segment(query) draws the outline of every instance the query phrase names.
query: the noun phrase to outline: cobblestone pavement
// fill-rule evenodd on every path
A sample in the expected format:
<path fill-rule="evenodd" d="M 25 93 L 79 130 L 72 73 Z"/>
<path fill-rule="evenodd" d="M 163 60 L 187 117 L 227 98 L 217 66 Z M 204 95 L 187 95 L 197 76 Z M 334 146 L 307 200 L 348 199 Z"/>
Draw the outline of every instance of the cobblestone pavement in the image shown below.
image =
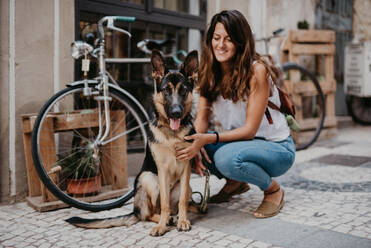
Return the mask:
<path fill-rule="evenodd" d="M 340 129 L 335 139 L 319 142 L 308 150 L 298 152 L 295 164 L 288 173 L 277 179 L 284 187 L 286 203 L 280 214 L 272 218 L 261 220 L 254 219 L 252 214 L 261 202 L 263 195 L 257 187 L 253 186 L 251 190 L 233 198 L 231 202 L 220 204 L 210 204 L 208 214 L 201 216 L 191 215 L 192 230 L 188 232 L 178 232 L 175 228 L 161 237 L 149 237 L 149 230 L 154 224 L 149 222 L 139 223 L 128 228 L 122 227 L 93 230 L 77 228 L 63 221 L 72 216 L 90 217 L 88 218 L 115 216 L 131 212 L 132 203 L 121 208 L 97 213 L 92 213 L 72 208 L 61 209 L 56 211 L 40 213 L 22 203 L 12 205 L 0 206 L 0 247 L 215 247 L 255 247 L 259 248 L 290 247 L 371 247 L 371 140 L 368 136 L 371 132 L 371 127 L 358 127 Z M 192 174 L 191 184 L 194 190 L 203 191 L 204 179 Z M 211 176 L 211 192 L 215 194 L 222 186 L 224 181 Z"/>

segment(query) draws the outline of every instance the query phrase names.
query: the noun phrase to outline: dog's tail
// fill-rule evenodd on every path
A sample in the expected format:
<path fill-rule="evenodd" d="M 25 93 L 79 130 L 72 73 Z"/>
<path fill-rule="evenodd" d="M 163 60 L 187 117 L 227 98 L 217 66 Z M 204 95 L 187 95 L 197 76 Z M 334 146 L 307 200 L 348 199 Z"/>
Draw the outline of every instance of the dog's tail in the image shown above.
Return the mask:
<path fill-rule="evenodd" d="M 98 219 L 88 219 L 77 217 L 72 217 L 68 219 L 64 220 L 67 222 L 73 225 L 80 227 L 92 229 L 97 229 L 113 227 L 124 226 L 130 226 L 135 224 L 139 222 L 139 218 L 132 211 L 132 213 L 125 215 L 115 217 Z"/>

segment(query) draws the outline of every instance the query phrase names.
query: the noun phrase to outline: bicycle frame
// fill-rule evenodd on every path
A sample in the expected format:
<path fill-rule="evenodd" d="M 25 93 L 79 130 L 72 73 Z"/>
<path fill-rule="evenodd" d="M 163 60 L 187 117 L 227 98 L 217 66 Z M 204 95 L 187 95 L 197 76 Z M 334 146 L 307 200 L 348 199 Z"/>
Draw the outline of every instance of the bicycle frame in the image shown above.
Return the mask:
<path fill-rule="evenodd" d="M 143 124 L 145 125 L 149 123 L 149 117 L 146 111 L 136 98 L 132 96 L 129 92 L 124 89 L 122 89 L 108 72 L 106 72 L 109 78 L 113 83 L 107 83 L 107 87 L 109 88 L 109 87 L 113 88 L 118 91 L 119 91 L 131 100 L 142 112 L 145 116 L 146 120 Z M 101 84 L 98 79 L 89 79 L 91 80 L 85 79 L 87 80 L 83 80 L 77 81 L 67 84 L 67 87 L 70 87 L 80 85 L 92 85 L 96 85 L 96 88 L 99 88 Z M 98 141 L 98 138 L 95 142 L 96 145 L 104 145 L 123 136 L 124 135 L 128 134 L 133 131 L 141 127 L 136 127 L 138 128 L 131 129 L 117 135 L 108 140 L 104 140 L 105 138 L 106 137 L 101 137 Z M 99 133 L 102 133 L 102 124 L 100 120 L 99 123 Z M 99 112 L 99 118 L 101 118 L 101 112 Z M 105 115 L 109 115 L 109 112 L 106 112 Z M 89 94 L 92 95 L 94 94 Z"/>
<path fill-rule="evenodd" d="M 149 123 L 149 118 L 143 106 L 128 92 L 118 86 L 118 84 L 112 76 L 106 70 L 106 62 L 111 62 L 105 58 L 105 44 L 103 24 L 107 21 L 107 28 L 116 31 L 121 32 L 131 37 L 131 34 L 125 30 L 118 28 L 113 25 L 113 20 L 130 21 L 134 21 L 134 18 L 124 17 L 108 16 L 102 18 L 98 23 L 99 42 L 97 58 L 99 62 L 99 76 L 93 80 L 86 79 L 68 84 L 66 86 L 73 86 L 83 84 L 84 86 L 84 96 L 93 96 L 98 103 L 98 122 L 99 126 L 98 135 L 94 142 L 94 146 L 100 145 L 104 145 L 125 135 L 141 127 L 137 127 L 119 134 L 105 141 L 110 131 L 110 125 L 109 102 L 111 99 L 108 94 L 109 87 L 114 88 L 122 93 L 135 103 L 138 108 L 144 113 L 146 120 L 145 124 Z M 118 59 L 127 63 L 133 62 L 133 59 Z M 92 91 L 88 84 L 94 84 L 97 91 Z M 103 128 L 103 123 L 102 108 L 104 108 L 104 117 L 106 125 Z M 110 79 L 112 83 L 108 83 Z M 136 62 L 142 62 L 141 60 Z"/>

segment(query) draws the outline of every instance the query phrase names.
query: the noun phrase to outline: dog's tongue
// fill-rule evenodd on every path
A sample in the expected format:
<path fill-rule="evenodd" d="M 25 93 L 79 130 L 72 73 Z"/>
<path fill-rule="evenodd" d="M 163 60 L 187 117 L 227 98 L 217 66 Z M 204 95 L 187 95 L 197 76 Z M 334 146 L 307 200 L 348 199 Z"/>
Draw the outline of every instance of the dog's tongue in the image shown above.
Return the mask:
<path fill-rule="evenodd" d="M 179 129 L 180 125 L 180 119 L 170 119 L 170 127 L 172 130 L 176 130 Z"/>

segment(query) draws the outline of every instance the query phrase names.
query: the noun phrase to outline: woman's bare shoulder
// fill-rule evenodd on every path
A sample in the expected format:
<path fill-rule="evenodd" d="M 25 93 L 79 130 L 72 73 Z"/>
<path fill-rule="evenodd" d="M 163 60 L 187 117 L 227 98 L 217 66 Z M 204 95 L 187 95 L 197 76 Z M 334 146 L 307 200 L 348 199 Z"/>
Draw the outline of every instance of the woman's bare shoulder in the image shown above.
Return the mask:
<path fill-rule="evenodd" d="M 265 66 L 261 63 L 259 62 L 257 62 L 253 64 L 253 76 L 258 77 L 262 76 L 266 76 L 267 72 L 267 70 Z"/>

